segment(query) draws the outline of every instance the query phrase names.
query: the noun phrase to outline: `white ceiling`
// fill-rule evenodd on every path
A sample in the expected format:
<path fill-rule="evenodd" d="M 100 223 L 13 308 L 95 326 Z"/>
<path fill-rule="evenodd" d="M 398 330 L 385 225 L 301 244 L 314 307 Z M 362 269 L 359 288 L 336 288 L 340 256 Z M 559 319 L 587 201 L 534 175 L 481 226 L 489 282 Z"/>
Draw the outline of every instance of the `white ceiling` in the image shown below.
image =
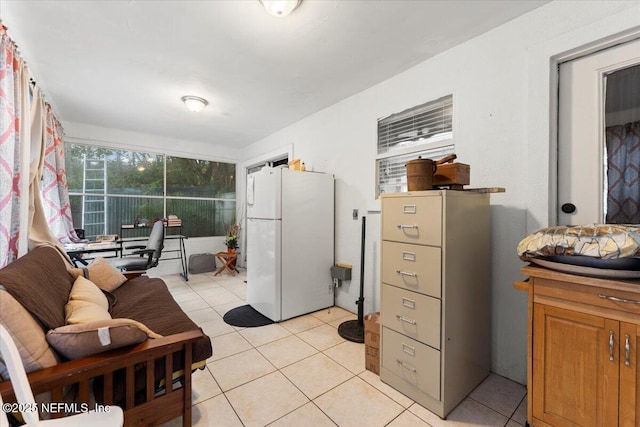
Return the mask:
<path fill-rule="evenodd" d="M 305 0 L 288 18 L 277 18 L 268 14 L 257 0 L 179 1 L 52 1 L 0 0 L 0 13 L 10 35 L 19 46 L 35 80 L 39 83 L 60 120 L 135 131 L 237 147 L 243 147 L 332 104 L 361 91 L 433 56 L 544 4 L 546 0 L 487 1 L 347 0 Z M 188 112 L 180 100 L 183 95 L 197 95 L 207 99 L 210 105 L 201 113 Z"/>

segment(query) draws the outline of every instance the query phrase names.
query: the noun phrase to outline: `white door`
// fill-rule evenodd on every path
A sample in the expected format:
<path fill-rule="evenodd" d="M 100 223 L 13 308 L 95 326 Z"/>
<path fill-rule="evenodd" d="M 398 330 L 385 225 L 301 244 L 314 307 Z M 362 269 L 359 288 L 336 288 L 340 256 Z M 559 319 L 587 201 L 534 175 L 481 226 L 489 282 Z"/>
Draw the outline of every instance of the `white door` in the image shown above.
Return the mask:
<path fill-rule="evenodd" d="M 640 120 L 638 107 L 628 115 L 620 119 L 620 114 L 624 115 L 625 111 L 605 111 L 605 103 L 607 91 L 611 94 L 612 89 L 611 84 L 613 74 L 640 64 L 640 39 L 630 42 L 561 64 L 559 72 L 558 172 L 558 225 L 574 225 L 598 222 L 605 222 L 607 198 L 607 166 L 605 142 L 605 127 L 621 121 L 631 122 Z M 640 93 L 633 93 L 636 108 L 640 102 Z"/>

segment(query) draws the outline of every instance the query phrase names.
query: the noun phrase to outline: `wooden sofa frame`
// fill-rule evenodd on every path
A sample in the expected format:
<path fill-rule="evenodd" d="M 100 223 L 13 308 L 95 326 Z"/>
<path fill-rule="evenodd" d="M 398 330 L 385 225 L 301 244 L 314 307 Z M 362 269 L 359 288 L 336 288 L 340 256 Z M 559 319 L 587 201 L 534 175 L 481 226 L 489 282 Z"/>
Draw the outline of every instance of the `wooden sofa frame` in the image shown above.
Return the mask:
<path fill-rule="evenodd" d="M 51 402 L 64 402 L 64 389 L 77 384 L 78 393 L 74 403 L 85 403 L 92 409 L 90 398 L 91 392 L 91 379 L 102 377 L 104 400 L 99 404 L 108 405 L 114 404 L 114 373 L 122 369 L 125 373 L 125 408 L 123 406 L 125 426 L 156 426 L 179 416 L 183 417 L 182 423 L 183 427 L 191 426 L 192 392 L 192 343 L 204 334 L 198 330 L 171 335 L 157 339 L 148 340 L 133 347 L 122 348 L 62 363 L 30 373 L 28 377 L 34 395 L 51 392 Z M 135 372 L 142 366 L 146 371 L 144 393 L 144 401 L 140 402 L 140 391 L 136 396 L 135 383 Z M 174 354 L 184 354 L 180 372 L 182 387 L 172 388 L 174 377 Z M 5 402 L 16 402 L 10 381 L 2 381 L 0 385 L 0 393 Z M 162 378 L 156 378 L 154 370 L 156 361 L 163 359 L 165 369 Z M 167 385 L 158 393 L 156 385 L 160 383 Z M 53 413 L 54 419 L 65 415 L 60 413 Z"/>

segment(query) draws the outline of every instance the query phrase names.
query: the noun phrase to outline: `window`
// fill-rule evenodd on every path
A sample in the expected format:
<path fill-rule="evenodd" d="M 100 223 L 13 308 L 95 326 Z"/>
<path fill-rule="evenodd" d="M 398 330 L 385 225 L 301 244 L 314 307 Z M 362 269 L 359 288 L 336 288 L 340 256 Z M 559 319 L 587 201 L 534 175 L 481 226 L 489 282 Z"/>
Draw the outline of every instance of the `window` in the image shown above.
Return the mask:
<path fill-rule="evenodd" d="M 453 105 L 452 94 L 438 99 L 409 109 L 378 120 L 378 137 L 376 162 L 377 184 L 377 196 L 383 193 L 407 191 L 407 185 L 405 165 L 407 161 L 415 159 L 419 156 L 436 160 L 454 152 L 453 125 Z"/>
<path fill-rule="evenodd" d="M 101 234 L 119 234 L 121 224 L 131 224 L 136 220 L 150 220 L 175 215 L 182 219 L 182 234 L 192 237 L 224 235 L 228 226 L 235 223 L 235 164 L 169 156 L 162 154 L 130 151 L 68 143 L 65 146 L 65 160 L 74 227 L 85 229 L 85 236 L 90 239 Z"/>

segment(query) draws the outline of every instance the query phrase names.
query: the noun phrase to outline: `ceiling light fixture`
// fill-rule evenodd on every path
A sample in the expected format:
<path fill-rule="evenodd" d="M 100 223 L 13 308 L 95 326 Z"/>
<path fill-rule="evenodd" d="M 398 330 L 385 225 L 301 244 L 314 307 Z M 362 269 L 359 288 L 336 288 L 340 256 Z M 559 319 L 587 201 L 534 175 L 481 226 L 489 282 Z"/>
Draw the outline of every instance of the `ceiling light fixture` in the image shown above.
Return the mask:
<path fill-rule="evenodd" d="M 288 15 L 300 5 L 301 0 L 259 0 L 266 10 L 272 15 L 278 17 L 284 17 Z"/>
<path fill-rule="evenodd" d="M 203 98 L 195 96 L 183 96 L 181 99 L 185 104 L 188 109 L 193 112 L 199 112 L 203 110 L 208 104 L 207 100 Z"/>

